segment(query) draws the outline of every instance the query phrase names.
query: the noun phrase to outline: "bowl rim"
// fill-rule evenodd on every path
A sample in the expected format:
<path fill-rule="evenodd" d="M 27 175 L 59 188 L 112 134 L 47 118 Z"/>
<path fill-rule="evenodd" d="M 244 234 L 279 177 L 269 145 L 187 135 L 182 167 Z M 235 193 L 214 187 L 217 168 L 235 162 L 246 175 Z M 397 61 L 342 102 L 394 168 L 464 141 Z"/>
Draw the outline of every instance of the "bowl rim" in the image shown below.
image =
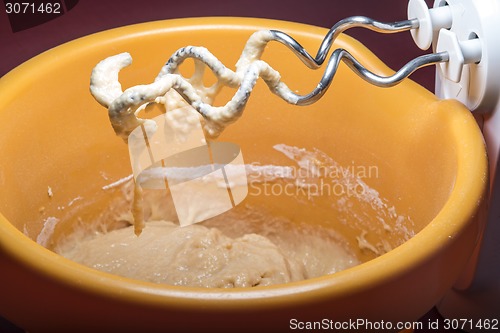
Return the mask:
<path fill-rule="evenodd" d="M 61 283 L 93 293 L 136 302 L 140 304 L 175 304 L 176 308 L 190 307 L 227 307 L 228 301 L 233 308 L 272 307 L 278 304 L 290 304 L 334 297 L 342 297 L 354 292 L 375 287 L 383 281 L 400 275 L 412 267 L 429 260 L 433 253 L 450 244 L 455 236 L 460 234 L 473 216 L 486 192 L 487 176 L 487 160 L 481 133 L 470 126 L 478 126 L 469 114 L 470 121 L 454 121 L 454 130 L 457 142 L 457 175 L 455 185 L 441 210 L 430 223 L 412 238 L 400 246 L 381 256 L 356 266 L 331 275 L 286 284 L 255 288 L 215 289 L 180 287 L 156 284 L 125 278 L 95 270 L 62 257 L 38 244 L 15 227 L 0 213 L 0 250 L 37 272 L 50 277 Z M 40 61 L 56 67 L 57 59 L 77 51 L 78 47 L 91 45 L 95 47 L 123 38 L 132 38 L 145 34 L 157 34 L 167 32 L 206 29 L 222 30 L 231 29 L 254 31 L 261 29 L 277 28 L 291 33 L 310 34 L 314 36 L 326 34 L 328 29 L 305 24 L 277 20 L 233 17 L 206 17 L 173 19 L 136 24 L 100 32 L 71 41 L 49 50 L 27 61 L 0 78 L 0 91 L 2 95 L 16 95 L 15 86 L 9 82 L 26 79 Z M 383 73 L 391 70 L 360 43 L 343 34 L 336 41 L 341 44 L 353 45 L 360 49 L 364 57 L 363 61 L 369 62 Z M 460 104 L 454 103 L 459 113 L 470 113 Z M 301 293 L 302 298 L 290 297 Z M 396 260 L 403 255 L 407 260 Z M 248 302 L 249 299 L 266 302 Z M 484 182 L 477 182 L 480 177 Z M 470 200 L 470 196 L 478 199 Z M 417 84 L 411 82 L 402 84 Z"/>

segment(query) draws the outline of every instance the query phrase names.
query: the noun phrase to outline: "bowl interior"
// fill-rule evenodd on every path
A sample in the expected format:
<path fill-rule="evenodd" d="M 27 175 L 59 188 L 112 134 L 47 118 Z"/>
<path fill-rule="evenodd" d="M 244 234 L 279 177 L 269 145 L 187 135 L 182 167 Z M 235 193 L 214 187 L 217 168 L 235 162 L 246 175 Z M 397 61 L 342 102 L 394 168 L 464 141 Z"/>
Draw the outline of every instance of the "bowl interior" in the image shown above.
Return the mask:
<path fill-rule="evenodd" d="M 379 88 L 366 83 L 342 63 L 330 89 L 319 102 L 307 107 L 293 106 L 273 95 L 262 81 L 258 82 L 241 119 L 226 130 L 218 140 L 239 144 L 246 164 L 288 166 L 299 172 L 299 159 L 305 156 L 319 167 L 330 165 L 335 167 L 322 186 L 307 172 L 305 178 L 319 186 L 305 190 L 295 185 L 292 196 L 281 188 L 267 189 L 260 183 L 251 188 L 245 201 L 228 214 L 242 218 L 255 211 L 259 220 L 256 229 L 278 216 L 293 224 L 306 224 L 334 231 L 362 262 L 366 262 L 402 244 L 427 226 L 438 214 L 450 197 L 459 171 L 461 146 L 456 123 L 463 122 L 474 123 L 466 110 L 454 102 L 439 101 L 429 92 L 409 80 L 393 88 Z M 227 66 L 233 68 L 248 37 L 254 30 L 276 27 L 294 36 L 309 52 L 314 53 L 325 34 L 325 29 L 271 21 L 260 24 L 256 21 L 236 27 L 232 25 L 206 25 L 197 20 L 196 24 L 177 26 L 173 23 L 157 22 L 142 28 L 127 27 L 78 40 L 43 54 L 7 75 L 4 81 L 0 118 L 0 149 L 5 163 L 0 163 L 0 211 L 7 221 L 29 238 L 50 248 L 57 237 L 68 233 L 78 220 L 88 221 L 97 218 L 122 192 L 103 190 L 106 186 L 132 174 L 126 143 L 114 135 L 105 109 L 97 104 L 89 92 L 89 78 L 92 69 L 102 58 L 129 51 L 135 62 L 119 74 L 123 88 L 152 82 L 161 67 L 173 52 L 186 45 L 204 45 Z M 315 87 L 322 73 L 308 69 L 284 46 L 271 42 L 262 57 L 281 73 L 283 81 L 292 89 L 305 94 Z M 340 36 L 333 47 L 345 47 L 368 68 L 385 75 L 392 72 L 359 43 L 346 36 Z M 235 91 L 225 88 L 214 103 L 223 105 Z M 182 72 L 188 75 L 192 71 L 193 63 L 185 62 Z M 292 159 L 276 147 L 285 147 L 296 154 Z"/>

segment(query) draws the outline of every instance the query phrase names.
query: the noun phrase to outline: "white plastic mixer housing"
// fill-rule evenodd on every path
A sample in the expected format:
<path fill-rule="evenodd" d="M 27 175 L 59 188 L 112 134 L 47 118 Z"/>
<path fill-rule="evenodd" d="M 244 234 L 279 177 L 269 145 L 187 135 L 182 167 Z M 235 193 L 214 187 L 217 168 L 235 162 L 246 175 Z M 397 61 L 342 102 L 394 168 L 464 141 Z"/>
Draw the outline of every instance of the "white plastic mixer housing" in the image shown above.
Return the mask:
<path fill-rule="evenodd" d="M 432 46 L 435 52 L 447 51 L 449 55 L 449 61 L 437 65 L 436 78 L 436 95 L 441 98 L 458 100 L 467 106 L 474 113 L 483 132 L 489 156 L 490 178 L 490 192 L 487 215 L 487 221 L 482 240 L 463 277 L 438 305 L 438 309 L 444 317 L 467 321 L 473 323 L 481 322 L 485 324 L 490 320 L 500 320 L 500 161 L 500 17 L 500 0 L 436 0 L 433 8 L 429 9 L 423 0 L 410 0 L 408 10 L 408 19 L 419 18 L 419 28 L 411 31 L 415 43 L 424 50 Z M 485 325 L 466 325 L 462 328 L 471 331 L 491 331 L 492 327 Z"/>

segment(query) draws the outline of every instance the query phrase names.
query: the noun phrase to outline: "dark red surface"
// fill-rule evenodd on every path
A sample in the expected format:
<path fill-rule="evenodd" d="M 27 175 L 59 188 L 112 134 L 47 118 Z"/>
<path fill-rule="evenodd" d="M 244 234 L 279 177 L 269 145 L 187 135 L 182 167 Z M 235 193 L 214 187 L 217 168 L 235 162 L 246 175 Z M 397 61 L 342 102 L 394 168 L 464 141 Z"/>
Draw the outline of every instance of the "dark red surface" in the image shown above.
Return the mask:
<path fill-rule="evenodd" d="M 65 13 L 46 22 L 14 33 L 4 8 L 1 8 L 0 19 L 0 76 L 30 58 L 48 49 L 73 39 L 96 32 L 125 25 L 156 20 L 185 17 L 214 16 L 236 16 L 269 18 L 293 21 L 325 27 L 330 27 L 336 22 L 348 16 L 361 15 L 388 22 L 403 20 L 407 18 L 407 2 L 400 0 L 381 0 L 373 1 L 351 0 L 347 1 L 333 0 L 300 1 L 296 0 L 282 1 L 256 0 L 243 2 L 231 0 L 197 0 L 185 1 L 153 0 L 146 1 L 124 0 L 78 1 L 75 6 L 75 0 L 62 2 Z M 392 68 L 397 69 L 414 57 L 426 53 L 416 47 L 408 32 L 389 35 L 382 35 L 363 29 L 358 28 L 347 31 L 350 35 L 360 40 Z M 432 91 L 434 84 L 434 69 L 430 67 L 419 70 L 411 76 L 412 78 Z M 316 50 L 308 50 L 315 55 Z M 433 0 L 428 0 L 429 6 Z"/>
<path fill-rule="evenodd" d="M 397 0 L 351 0 L 347 1 L 331 0 L 299 1 L 295 0 L 283 1 L 255 0 L 242 2 L 233 0 L 197 0 L 185 1 L 153 0 L 146 1 L 126 0 L 74 1 L 60 1 L 64 13 L 46 20 L 32 21 L 28 18 L 15 18 L 18 23 L 14 26 L 5 11 L 5 1 L 0 3 L 0 76 L 32 57 L 46 50 L 73 39 L 103 30 L 136 23 L 173 18 L 208 16 L 236 16 L 269 18 L 300 22 L 329 28 L 336 22 L 348 16 L 361 15 L 388 22 L 406 20 L 407 1 Z M 409 32 L 389 35 L 383 35 L 358 28 L 347 31 L 348 34 L 360 40 L 393 69 L 397 69 L 416 56 L 429 52 L 420 51 L 414 44 Z M 411 78 L 430 90 L 434 88 L 434 67 L 428 67 L 415 72 Z M 0 332 L 21 332 L 1 318 L 0 317 Z M 421 320 L 425 323 L 440 317 L 433 309 Z M 427 0 L 428 4 L 432 6 L 433 0 Z M 317 50 L 309 50 L 314 55 Z"/>

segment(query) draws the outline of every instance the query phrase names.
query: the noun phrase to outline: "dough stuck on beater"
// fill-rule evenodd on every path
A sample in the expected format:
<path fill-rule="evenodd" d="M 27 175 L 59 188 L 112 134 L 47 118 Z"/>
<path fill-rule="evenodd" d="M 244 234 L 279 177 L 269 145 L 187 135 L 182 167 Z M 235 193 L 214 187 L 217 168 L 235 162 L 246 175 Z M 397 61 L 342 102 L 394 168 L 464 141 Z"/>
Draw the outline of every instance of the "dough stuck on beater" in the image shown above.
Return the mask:
<path fill-rule="evenodd" d="M 206 137 L 210 139 L 216 138 L 230 124 L 236 121 L 241 115 L 256 81 L 260 77 L 266 82 L 270 90 L 290 103 L 296 103 L 296 96 L 280 79 L 280 74 L 260 58 L 268 42 L 274 38 L 270 30 L 263 30 L 254 33 L 248 40 L 234 71 L 229 69 L 204 47 L 187 46 L 176 51 L 162 68 L 153 83 L 131 87 L 123 91 L 118 80 L 120 70 L 132 63 L 132 57 L 127 52 L 106 58 L 97 64 L 91 73 L 90 90 L 96 101 L 108 108 L 108 115 L 115 133 L 127 143 L 132 132 L 138 127 L 142 127 L 143 135 L 151 136 L 158 130 L 155 120 L 138 118 L 138 113 L 152 103 L 159 104 L 165 112 L 167 119 L 180 129 L 189 125 L 189 118 L 195 109 L 202 117 L 202 126 Z M 136 178 L 135 200 L 133 207 L 136 235 L 140 235 L 144 225 L 141 209 L 141 185 Z M 238 88 L 232 99 L 223 106 L 212 106 L 214 99 L 223 86 Z M 179 72 L 179 66 L 188 58 L 195 59 L 195 73 L 189 78 L 184 78 Z M 217 82 L 210 87 L 205 87 L 203 83 L 204 70 L 208 67 L 217 78 Z"/>
<path fill-rule="evenodd" d="M 209 138 L 216 138 L 230 124 L 236 121 L 241 115 L 256 81 L 260 77 L 266 82 L 271 91 L 290 103 L 295 104 L 298 96 L 290 90 L 281 80 L 280 74 L 260 58 L 268 42 L 274 38 L 270 30 L 263 30 L 254 33 L 248 40 L 234 71 L 229 69 L 204 47 L 186 46 L 175 52 L 163 67 L 153 83 L 131 87 L 122 92 L 118 77 L 119 71 L 132 63 L 132 57 L 127 53 L 122 53 L 105 59 L 96 65 L 92 72 L 90 83 L 90 90 L 95 99 L 101 104 L 108 108 L 109 117 L 116 134 L 120 136 L 127 142 L 129 134 L 138 126 L 150 124 L 150 120 L 138 118 L 136 114 L 150 103 L 163 104 L 167 111 L 189 105 L 201 114 L 205 121 L 204 128 L 205 132 Z M 217 107 L 212 105 L 214 98 L 223 86 L 238 88 L 234 96 L 226 105 Z M 195 74 L 188 79 L 179 74 L 178 67 L 188 58 L 195 59 Z M 205 87 L 202 80 L 204 71 L 207 66 L 217 78 L 217 82 L 210 87 Z"/>

